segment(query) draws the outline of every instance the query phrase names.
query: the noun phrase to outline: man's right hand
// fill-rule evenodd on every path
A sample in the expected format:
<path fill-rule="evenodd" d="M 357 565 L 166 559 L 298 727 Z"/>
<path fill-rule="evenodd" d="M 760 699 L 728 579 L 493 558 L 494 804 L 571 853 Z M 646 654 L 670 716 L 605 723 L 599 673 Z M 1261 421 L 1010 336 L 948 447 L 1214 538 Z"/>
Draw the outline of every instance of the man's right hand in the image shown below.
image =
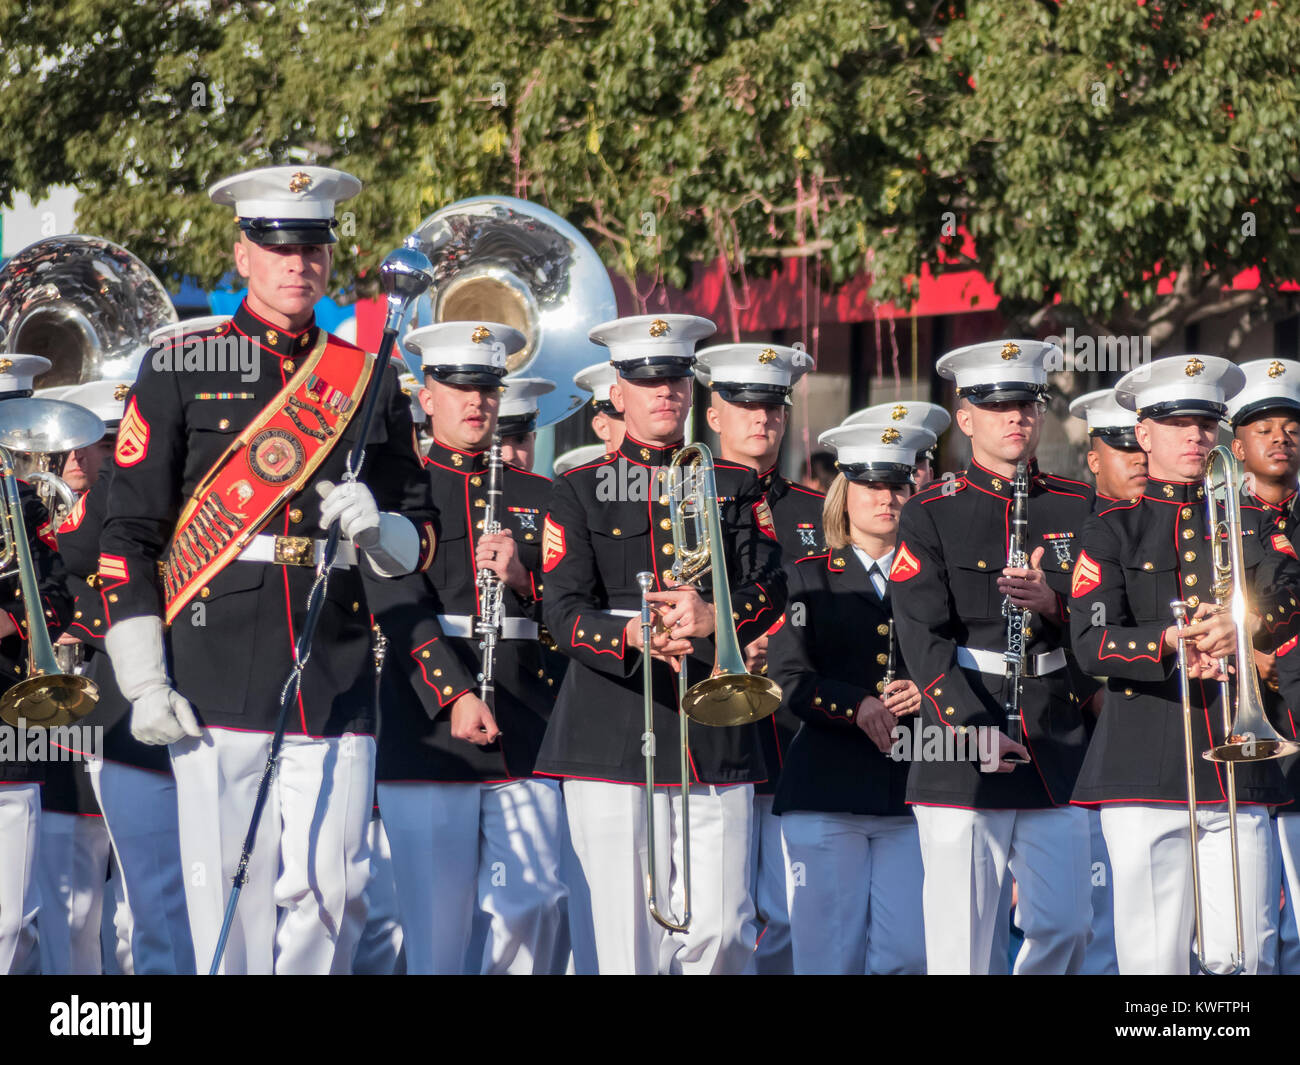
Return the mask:
<path fill-rule="evenodd" d="M 130 723 L 132 735 L 142 743 L 149 745 L 168 745 L 179 741 L 185 736 L 200 737 L 202 732 L 189 702 L 173 688 L 163 685 L 151 689 L 132 702 Z"/>
<path fill-rule="evenodd" d="M 691 640 L 684 638 L 674 638 L 667 632 L 652 628 L 650 653 L 652 657 L 666 662 L 676 672 L 680 671 L 680 657 L 689 654 L 692 650 Z M 640 616 L 629 619 L 624 631 L 625 646 L 644 651 Z"/>
<path fill-rule="evenodd" d="M 1021 762 L 1006 760 L 1010 758 L 1018 758 L 1026 762 L 1030 761 L 1029 751 L 1021 744 L 1014 742 L 1003 732 L 999 731 L 997 735 L 998 751 L 997 749 L 998 763 L 995 772 L 1002 773 L 1008 773 L 1014 771 Z"/>
<path fill-rule="evenodd" d="M 473 691 L 462 694 L 452 705 L 451 714 L 451 731 L 454 738 L 466 741 L 478 746 L 485 746 L 495 742 L 501 734 L 491 710 Z"/>

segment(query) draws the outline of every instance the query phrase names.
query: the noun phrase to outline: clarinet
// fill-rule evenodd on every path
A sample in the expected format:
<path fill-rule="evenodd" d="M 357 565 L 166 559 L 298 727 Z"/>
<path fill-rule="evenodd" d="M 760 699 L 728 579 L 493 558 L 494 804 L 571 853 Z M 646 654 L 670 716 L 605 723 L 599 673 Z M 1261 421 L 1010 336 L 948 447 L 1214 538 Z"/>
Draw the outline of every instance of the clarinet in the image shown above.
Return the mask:
<path fill-rule="evenodd" d="M 495 713 L 495 688 L 494 677 L 496 648 L 502 631 L 503 603 L 503 582 L 489 567 L 479 569 L 476 577 L 479 611 L 475 625 L 475 633 L 480 637 L 481 671 L 478 676 L 480 699 Z M 494 433 L 489 456 L 489 478 L 483 528 L 484 535 L 501 533 L 501 526 L 498 515 L 502 492 L 501 485 L 503 462 L 501 452 L 500 433 Z"/>
<path fill-rule="evenodd" d="M 1007 734 L 1012 741 L 1022 745 L 1025 740 L 1021 701 L 1023 680 L 1026 666 L 1025 634 L 1030 612 L 1014 605 L 1009 594 L 1003 600 L 1002 611 L 1007 620 L 1007 645 L 1005 654 L 1006 692 L 1004 707 Z M 1026 548 L 1027 530 L 1027 507 L 1029 484 L 1027 464 L 1022 462 L 1017 465 L 1013 482 L 1013 505 L 1010 542 L 1008 546 L 1008 567 L 1023 568 L 1028 565 Z M 1017 757 L 1006 760 L 1025 764 L 1023 759 Z"/>

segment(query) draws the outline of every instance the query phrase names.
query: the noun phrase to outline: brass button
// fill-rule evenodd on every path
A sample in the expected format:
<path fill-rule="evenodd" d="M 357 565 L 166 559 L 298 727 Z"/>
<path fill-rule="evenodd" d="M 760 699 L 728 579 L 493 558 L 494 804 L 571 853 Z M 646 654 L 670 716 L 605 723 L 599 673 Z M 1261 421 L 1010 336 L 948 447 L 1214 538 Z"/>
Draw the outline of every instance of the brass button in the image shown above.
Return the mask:
<path fill-rule="evenodd" d="M 435 677 L 442 677 L 442 671 L 440 668 L 436 668 L 433 672 Z"/>
<path fill-rule="evenodd" d="M 548 677 L 547 680 L 547 685 L 549 686 L 553 686 L 554 682 L 553 678 Z"/>
<path fill-rule="evenodd" d="M 218 421 L 218 428 L 221 430 L 225 430 L 229 429 L 230 425 L 229 419 L 223 418 Z"/>
<path fill-rule="evenodd" d="M 1142 562 L 1142 569 L 1145 571 L 1152 571 L 1154 568 L 1153 563 L 1149 561 Z"/>
<path fill-rule="evenodd" d="M 1134 693 L 1133 694 L 1133 689 L 1129 688 L 1125 688 L 1124 691 L 1125 696 L 1131 697 Z"/>
<path fill-rule="evenodd" d="M 473 506 L 479 508 L 486 508 L 486 503 L 484 499 L 479 498 L 473 499 Z"/>
<path fill-rule="evenodd" d="M 881 665 L 885 665 L 888 661 L 888 657 L 886 653 L 881 653 L 876 656 L 877 664 Z"/>
<path fill-rule="evenodd" d="M 942 689 L 936 688 L 934 691 L 934 695 L 937 696 L 941 696 L 942 694 Z"/>
<path fill-rule="evenodd" d="M 1200 600 L 1198 596 L 1194 595 L 1189 597 L 1187 601 L 1190 607 L 1194 608 L 1199 605 Z"/>
<path fill-rule="evenodd" d="M 97 618 L 93 620 L 92 625 L 95 627 L 99 627 L 101 624 L 101 619 Z"/>
<path fill-rule="evenodd" d="M 618 639 L 615 639 L 611 640 L 611 646 L 616 647 L 618 646 Z"/>
<path fill-rule="evenodd" d="M 119 597 L 116 593 L 112 593 L 108 596 L 109 602 L 117 602 Z"/>
<path fill-rule="evenodd" d="M 303 519 L 303 512 L 299 509 L 295 508 L 290 510 L 289 515 L 289 519 L 291 523 L 301 523 Z"/>
<path fill-rule="evenodd" d="M 449 684 L 448 686 L 444 686 L 443 691 L 443 695 L 450 695 L 453 690 Z"/>
<path fill-rule="evenodd" d="M 814 699 L 814 705 L 820 706 L 823 702 L 822 697 L 816 696 Z"/>
<path fill-rule="evenodd" d="M 475 475 L 470 478 L 470 484 L 474 487 L 480 487 L 482 484 L 482 479 L 480 475 Z"/>
<path fill-rule="evenodd" d="M 286 374 L 293 374 L 296 369 L 295 363 L 291 360 L 285 360 L 284 367 Z"/>
<path fill-rule="evenodd" d="M 883 680 L 876 683 L 876 691 L 879 693 L 883 693 L 884 685 Z"/>
<path fill-rule="evenodd" d="M 887 624 L 879 624 L 877 627 L 877 634 L 883 636 L 887 636 L 889 632 L 889 628 Z"/>
<path fill-rule="evenodd" d="M 1116 645 L 1113 641 L 1109 641 L 1107 645 L 1108 650 L 1109 649 L 1114 649 Z"/>
<path fill-rule="evenodd" d="M 1184 583 L 1189 587 L 1195 586 L 1197 582 L 1197 578 L 1195 574 L 1190 574 L 1184 579 Z"/>
<path fill-rule="evenodd" d="M 833 703 L 831 703 L 830 708 L 832 712 L 837 711 L 837 704 Z"/>
<path fill-rule="evenodd" d="M 536 672 L 539 678 L 542 678 L 546 675 L 544 669 L 540 669 Z"/>
<path fill-rule="evenodd" d="M 753 604 L 746 602 L 744 605 L 745 610 L 748 612 L 752 612 L 753 608 Z"/>
<path fill-rule="evenodd" d="M 621 535 L 621 529 L 617 527 L 612 530 L 613 536 L 617 536 Z"/>
<path fill-rule="evenodd" d="M 201 588 L 199 593 L 201 598 L 205 598 L 209 597 L 210 593 L 210 589 L 207 585 Z"/>
<path fill-rule="evenodd" d="M 530 532 L 525 534 L 525 539 L 530 541 L 534 539 L 534 534 Z"/>
<path fill-rule="evenodd" d="M 664 530 L 670 530 L 672 526 L 671 519 L 667 518 L 663 518 L 660 523 L 660 527 Z"/>
<path fill-rule="evenodd" d="M 767 598 L 761 593 L 757 596 L 759 603 L 765 603 Z"/>
<path fill-rule="evenodd" d="M 1149 642 L 1147 645 L 1147 651 L 1155 651 L 1157 648 L 1157 644 L 1154 642 Z"/>
<path fill-rule="evenodd" d="M 78 619 L 82 617 L 82 611 L 75 611 L 74 614 L 74 618 L 78 618 Z"/>
<path fill-rule="evenodd" d="M 1128 641 L 1128 649 L 1135 649 L 1137 644 L 1133 641 Z"/>
<path fill-rule="evenodd" d="M 669 495 L 661 495 L 659 498 L 659 505 L 664 506 L 669 506 Z"/>
<path fill-rule="evenodd" d="M 359 611 L 360 607 L 359 602 L 354 601 L 352 605 L 353 612 Z"/>
<path fill-rule="evenodd" d="M 1184 553 L 1183 557 L 1184 561 L 1189 562 L 1194 562 L 1196 559 L 1196 555 L 1194 551 L 1189 550 Z"/>
<path fill-rule="evenodd" d="M 1185 539 L 1189 539 L 1193 538 L 1195 534 L 1194 530 L 1190 528 L 1187 528 L 1182 531 L 1182 537 Z"/>
<path fill-rule="evenodd" d="M 1069 564 L 1063 560 L 1061 563 L 1061 570 L 1069 570 Z"/>
<path fill-rule="evenodd" d="M 987 565 L 986 561 L 981 559 L 977 561 L 977 567 L 981 569 L 985 569 Z"/>
<path fill-rule="evenodd" d="M 663 554 L 671 556 L 676 552 L 673 543 L 665 543 L 662 548 Z"/>
<path fill-rule="evenodd" d="M 484 523 L 481 519 L 480 521 L 476 523 L 475 527 L 477 531 L 482 531 L 484 527 Z"/>
<path fill-rule="evenodd" d="M 586 636 L 585 635 L 585 631 L 580 629 L 577 632 L 577 636 L 581 638 Z"/>
<path fill-rule="evenodd" d="M 955 714 L 955 709 L 950 706 L 945 708 L 946 715 L 951 716 Z"/>
<path fill-rule="evenodd" d="M 595 642 L 601 642 L 601 633 L 595 633 L 593 637 Z"/>
<path fill-rule="evenodd" d="M 430 656 L 430 652 L 426 650 L 421 652 L 421 657 L 424 659 L 428 659 Z"/>
<path fill-rule="evenodd" d="M 1181 511 L 1181 519 L 1187 519 L 1191 518 L 1192 514 L 1192 507 L 1184 507 Z"/>

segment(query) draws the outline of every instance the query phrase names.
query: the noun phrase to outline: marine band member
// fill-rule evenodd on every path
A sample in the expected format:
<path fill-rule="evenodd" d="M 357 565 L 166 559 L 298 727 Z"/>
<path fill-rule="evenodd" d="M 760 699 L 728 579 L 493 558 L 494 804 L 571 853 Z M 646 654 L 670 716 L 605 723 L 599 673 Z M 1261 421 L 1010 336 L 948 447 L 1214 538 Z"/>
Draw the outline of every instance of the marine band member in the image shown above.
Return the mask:
<path fill-rule="evenodd" d="M 1232 453 L 1242 464 L 1246 479 L 1241 498 L 1242 507 L 1258 508 L 1265 536 L 1282 535 L 1293 545 L 1300 519 L 1295 506 L 1297 473 L 1300 469 L 1300 364 L 1292 360 L 1264 359 L 1239 364 L 1247 384 L 1227 402 L 1226 420 L 1233 432 Z M 1300 814 L 1295 800 L 1300 796 L 1300 758 L 1290 756 L 1279 763 L 1291 802 L 1276 807 L 1272 825 L 1280 859 L 1278 872 L 1287 900 L 1279 915 L 1277 972 L 1284 975 L 1300 973 L 1300 933 L 1297 929 L 1296 911 L 1300 898 Z M 1271 724 L 1282 736 L 1295 740 L 1300 717 L 1300 660 L 1294 636 L 1278 647 L 1275 655 L 1255 650 L 1261 693 Z"/>
<path fill-rule="evenodd" d="M 898 522 L 918 456 L 935 441 L 924 427 L 859 423 L 830 430 L 818 439 L 836 451 L 840 472 L 827 495 L 824 524 L 830 552 L 787 562 L 790 591 L 785 622 L 771 638 L 769 674 L 783 689 L 785 704 L 803 721 L 784 762 L 774 805 L 789 858 L 802 874 L 792 883 L 790 918 L 795 973 L 925 973 L 925 945 L 921 907 L 923 870 L 916 823 L 905 802 L 909 737 L 922 696 L 910 678 L 884 683 L 892 654 L 887 573 L 894 557 Z"/>
<path fill-rule="evenodd" d="M 1043 422 L 1047 386 L 1044 361 L 1056 349 L 1038 340 L 984 342 L 948 353 L 936 365 L 941 376 L 955 379 L 959 404 L 954 421 L 971 440 L 972 463 L 956 481 L 936 481 L 904 504 L 890 590 L 903 659 L 922 691 L 922 727 L 937 728 L 946 741 L 942 756 L 911 764 L 907 795 L 917 820 L 925 866 L 924 911 L 929 973 L 989 973 L 1003 964 L 994 954 L 997 931 L 1006 918 L 1000 902 L 1009 871 L 1020 887 L 1015 919 L 1025 936 L 1013 970 L 1020 974 L 1078 972 L 1090 926 L 1087 816 L 1067 805 L 1087 739 L 1067 658 L 1069 618 L 1066 605 L 1074 539 L 1092 506 L 1091 488 L 1038 470 L 1034 457 Z M 1020 698 L 1025 740 L 1016 744 L 1006 729 L 1008 620 L 1003 606 L 1030 612 L 1025 634 L 1025 671 Z M 1008 566 L 1016 467 L 1028 465 L 1026 567 Z"/>
<path fill-rule="evenodd" d="M 40 903 L 37 853 L 41 820 L 41 787 L 45 774 L 45 763 L 26 759 L 29 739 L 24 731 L 0 723 L 0 974 L 28 974 L 36 972 L 39 962 L 36 921 Z M 72 614 L 62 559 L 37 532 L 49 523 L 49 515 L 33 489 L 19 481 L 20 514 L 33 555 L 47 626 L 55 639 Z M 26 618 L 16 569 L 11 567 L 0 581 L 0 692 L 26 676 Z M 32 394 L 34 378 L 50 369 L 50 361 L 42 356 L 10 353 L 0 357 L 0 402 L 16 403 Z"/>
<path fill-rule="evenodd" d="M 766 776 L 754 729 L 697 727 L 691 730 L 693 894 L 694 921 L 687 935 L 665 932 L 649 915 L 646 901 L 643 718 L 639 571 L 653 571 L 656 590 L 648 594 L 661 623 L 648 650 L 654 683 L 654 727 L 660 751 L 654 797 L 661 854 L 675 853 L 673 884 L 660 884 L 659 897 L 680 911 L 680 796 L 674 788 L 678 759 L 664 756 L 678 735 L 677 668 L 687 668 L 691 681 L 706 678 L 716 656 L 711 639 L 715 625 L 710 593 L 672 583 L 670 568 L 674 552 L 667 493 L 654 488 L 653 470 L 668 464 L 680 445 L 689 408 L 695 343 L 713 333 L 713 323 L 689 315 L 636 316 L 596 326 L 588 335 L 608 347 L 620 378 L 611 388 L 611 400 L 626 420 L 627 433 L 616 455 L 570 471 L 555 480 L 543 542 L 546 626 L 570 662 L 538 759 L 537 771 L 562 778 L 571 837 L 590 896 L 599 972 L 738 973 L 749 963 L 755 941 L 754 912 L 748 888 L 753 784 Z M 786 599 L 777 543 L 759 529 L 753 510 L 760 498 L 756 478 L 725 466 L 717 471 L 725 554 L 732 590 L 733 620 L 741 645 L 770 628 Z"/>
<path fill-rule="evenodd" d="M 374 368 L 374 357 L 316 327 L 313 309 L 325 292 L 333 255 L 334 205 L 358 193 L 361 183 L 344 172 L 318 167 L 270 167 L 222 180 L 209 191 L 214 202 L 234 206 L 239 229 L 233 260 L 249 291 L 230 323 L 148 352 L 120 429 L 98 570 L 110 659 L 123 694 L 131 703 L 131 732 L 145 743 L 169 744 L 176 784 L 187 905 L 198 967 L 213 959 L 230 884 L 242 847 L 327 530 L 338 521 L 344 539 L 288 729 L 223 961 L 225 972 L 348 973 L 363 921 L 375 750 L 375 714 L 370 612 L 363 584 L 426 567 L 433 553 L 432 500 L 415 451 L 409 408 L 392 366 Z M 380 401 L 359 481 L 341 483 L 364 391 L 373 373 L 382 373 Z M 231 546 L 255 531 L 242 551 Z"/>
<path fill-rule="evenodd" d="M 610 389 L 617 379 L 617 371 L 608 361 L 587 366 L 572 378 L 577 386 L 592 393 L 591 403 L 592 411 L 590 422 L 592 430 L 604 445 L 606 453 L 614 453 L 618 450 L 626 430 L 623 413 L 616 408 L 610 398 Z"/>
<path fill-rule="evenodd" d="M 821 514 L 823 495 L 788 481 L 776 467 L 789 421 L 793 388 L 800 378 L 815 367 L 812 357 L 803 349 L 771 344 L 741 343 L 711 346 L 696 353 L 695 380 L 711 390 L 705 421 L 718 436 L 721 461 L 755 472 L 764 496 L 754 512 L 760 527 L 779 542 L 784 562 L 815 554 L 822 548 Z M 758 916 L 763 925 L 755 957 L 755 970 L 762 975 L 784 975 L 792 972 L 787 904 L 790 881 L 779 821 L 771 811 L 784 754 L 800 724 L 797 717 L 783 705 L 775 714 L 757 724 L 769 778 L 755 786 L 754 896 Z M 747 666 L 752 673 L 766 670 L 768 638 L 766 633 L 745 648 Z"/>
<path fill-rule="evenodd" d="M 1230 614 L 1212 612 L 1213 576 L 1202 474 L 1227 402 L 1245 383 L 1240 368 L 1214 356 L 1171 356 L 1128 373 L 1115 387 L 1117 402 L 1137 413 L 1136 437 L 1148 456 L 1148 481 L 1141 499 L 1121 501 L 1088 520 L 1073 578 L 1071 615 L 1075 647 L 1085 670 L 1107 677 L 1104 707 L 1075 790 L 1075 802 L 1098 806 L 1113 873 L 1116 954 L 1120 973 L 1188 973 L 1192 965 L 1193 917 L 1185 762 L 1177 648 L 1180 637 L 1188 648 L 1195 752 L 1222 741 L 1217 659 L 1234 651 L 1235 629 Z M 1237 791 L 1247 972 L 1268 973 L 1274 964 L 1278 893 L 1271 871 L 1269 805 L 1284 800 L 1281 775 L 1275 763 L 1237 766 Z M 1201 880 L 1205 907 L 1205 954 L 1211 967 L 1225 965 L 1235 946 L 1224 770 L 1218 764 L 1194 756 Z M 1270 649 L 1296 627 L 1295 555 L 1284 538 L 1261 537 L 1258 515 L 1243 509 L 1243 549 L 1254 609 L 1262 614 L 1255 646 Z M 1179 598 L 1193 607 L 1192 622 L 1180 635 L 1169 608 Z"/>
<path fill-rule="evenodd" d="M 554 382 L 538 377 L 507 376 L 504 380 L 505 391 L 501 395 L 497 424 L 501 437 L 502 454 L 506 463 L 528 472 L 533 470 L 536 440 L 536 425 L 539 414 L 538 398 L 555 390 Z"/>
<path fill-rule="evenodd" d="M 531 775 L 555 693 L 545 671 L 538 635 L 542 525 L 551 482 L 504 463 L 495 518 L 502 530 L 494 533 L 485 527 L 490 479 L 487 454 L 497 425 L 507 359 L 527 342 L 519 331 L 498 323 L 446 322 L 413 330 L 404 343 L 421 358 L 426 379 L 420 399 L 432 422 L 434 438 L 425 462 L 438 514 L 437 551 L 427 576 L 429 616 L 387 629 L 396 668 L 387 669 L 378 766 L 379 800 L 391 850 L 409 974 L 554 972 L 566 890 L 559 876 L 563 811 L 558 784 Z M 476 574 L 488 568 L 502 581 L 503 626 L 495 650 L 493 707 L 479 698 L 483 651 L 474 624 L 484 609 Z M 482 941 L 472 935 L 479 923 L 487 923 Z"/>

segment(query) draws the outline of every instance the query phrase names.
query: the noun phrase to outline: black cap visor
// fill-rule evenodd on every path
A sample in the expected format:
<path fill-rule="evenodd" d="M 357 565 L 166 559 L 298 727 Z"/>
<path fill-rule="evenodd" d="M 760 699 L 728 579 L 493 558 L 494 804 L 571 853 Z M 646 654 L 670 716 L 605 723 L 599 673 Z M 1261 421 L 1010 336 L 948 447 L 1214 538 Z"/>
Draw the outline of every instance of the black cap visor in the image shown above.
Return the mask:
<path fill-rule="evenodd" d="M 914 467 L 908 464 L 894 463 L 878 463 L 844 464 L 837 463 L 838 468 L 848 480 L 858 483 L 876 482 L 897 485 L 911 484 Z"/>
<path fill-rule="evenodd" d="M 439 383 L 451 385 L 465 385 L 481 387 L 502 387 L 502 381 L 505 371 L 494 367 L 453 365 L 441 366 L 423 366 L 423 372 Z"/>
<path fill-rule="evenodd" d="M 612 363 L 621 377 L 628 380 L 679 379 L 685 377 L 693 377 L 693 357 L 673 356 L 653 356 L 623 360 Z"/>
<path fill-rule="evenodd" d="M 533 412 L 528 414 L 507 416 L 499 419 L 497 424 L 498 430 L 503 437 L 526 435 L 535 431 L 538 413 Z"/>
<path fill-rule="evenodd" d="M 1257 418 L 1274 412 L 1285 414 L 1300 416 L 1300 403 L 1288 398 L 1276 397 L 1266 397 L 1260 400 L 1247 404 L 1234 414 L 1231 421 L 1231 428 L 1235 429 Z"/>
<path fill-rule="evenodd" d="M 957 395 L 968 400 L 978 406 L 1009 402 L 1047 402 L 1050 388 L 1045 384 L 1036 384 L 1017 381 L 983 384 L 958 388 Z"/>
<path fill-rule="evenodd" d="M 250 240 L 260 245 L 324 245 L 338 243 L 332 227 L 336 224 L 336 219 L 288 219 L 242 218 L 238 220 L 239 227 Z"/>
<path fill-rule="evenodd" d="M 1111 447 L 1119 450 L 1132 451 L 1141 450 L 1133 427 L 1097 427 L 1089 431 L 1090 437 L 1100 439 Z"/>
<path fill-rule="evenodd" d="M 1206 400 L 1186 399 L 1176 399 L 1153 404 L 1137 410 L 1138 419 L 1150 419 L 1157 420 L 1180 416 L 1206 417 L 1221 420 L 1226 409 L 1225 404 Z"/>
<path fill-rule="evenodd" d="M 711 388 L 726 401 L 732 403 L 757 403 L 772 406 L 779 406 L 788 403 L 791 390 L 789 386 L 761 383 L 729 383 L 713 382 Z"/>

